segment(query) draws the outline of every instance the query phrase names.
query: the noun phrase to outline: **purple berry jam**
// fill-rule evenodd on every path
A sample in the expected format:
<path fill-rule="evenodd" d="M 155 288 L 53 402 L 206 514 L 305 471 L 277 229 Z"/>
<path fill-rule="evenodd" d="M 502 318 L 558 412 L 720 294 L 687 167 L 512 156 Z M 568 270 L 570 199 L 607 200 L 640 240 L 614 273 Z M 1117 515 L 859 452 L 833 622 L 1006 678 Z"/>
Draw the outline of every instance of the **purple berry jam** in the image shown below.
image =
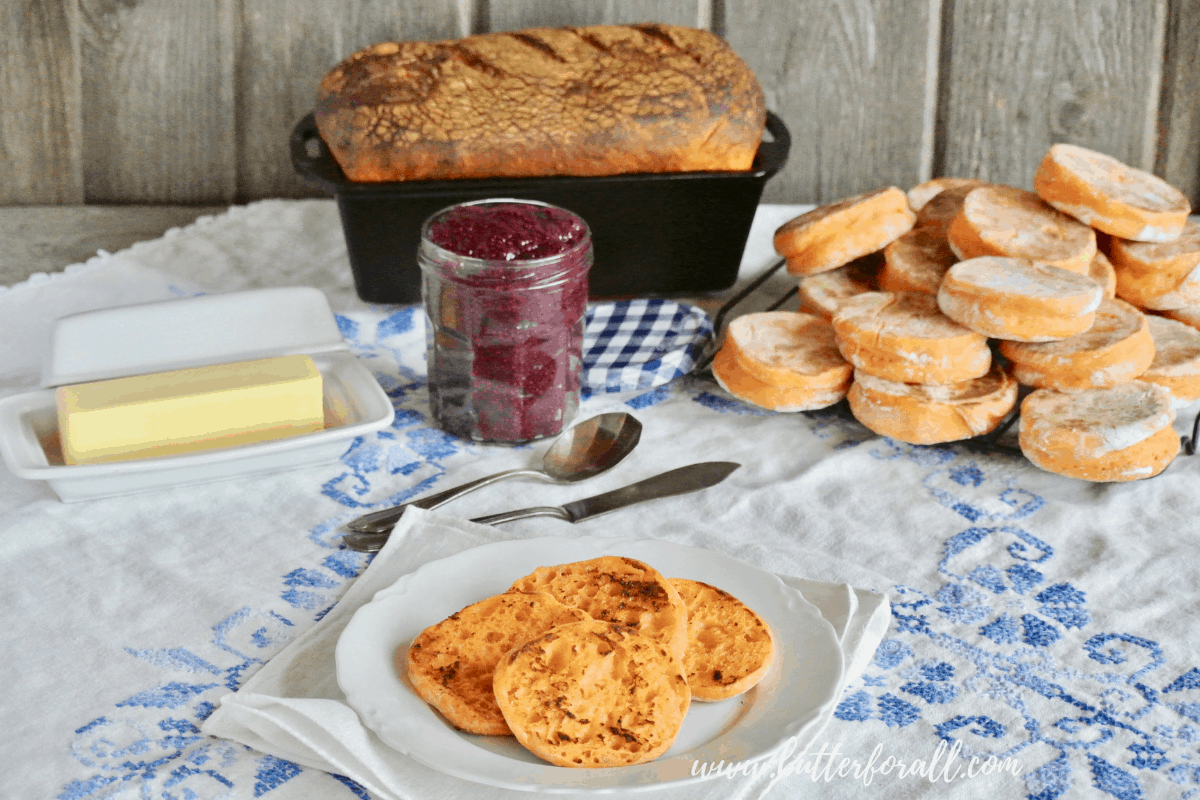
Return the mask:
<path fill-rule="evenodd" d="M 587 235 L 587 228 L 577 215 L 556 207 L 513 202 L 460 205 L 438 217 L 429 227 L 429 238 L 437 245 L 456 254 L 479 259 L 502 261 L 543 259 L 563 253 L 580 243 Z"/>
<path fill-rule="evenodd" d="M 589 228 L 577 216 L 563 209 L 532 202 L 504 201 L 458 205 L 438 214 L 427 223 L 418 261 L 422 270 L 422 292 L 427 316 L 429 387 L 433 415 L 443 429 L 459 437 L 481 441 L 518 443 L 557 435 L 578 411 L 583 330 L 587 298 L 587 274 L 592 262 Z"/>

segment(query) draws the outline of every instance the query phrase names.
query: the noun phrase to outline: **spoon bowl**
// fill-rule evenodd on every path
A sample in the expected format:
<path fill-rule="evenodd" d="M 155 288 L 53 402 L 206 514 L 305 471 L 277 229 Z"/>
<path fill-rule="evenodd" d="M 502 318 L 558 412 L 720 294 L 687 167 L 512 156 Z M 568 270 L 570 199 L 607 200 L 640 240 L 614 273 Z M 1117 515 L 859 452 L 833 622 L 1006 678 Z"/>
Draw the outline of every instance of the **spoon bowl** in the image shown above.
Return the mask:
<path fill-rule="evenodd" d="M 601 474 L 615 466 L 631 453 L 639 441 L 642 427 L 636 418 L 625 412 L 611 412 L 589 418 L 566 431 L 555 440 L 543 456 L 541 469 L 526 468 L 509 470 L 469 482 L 421 499 L 358 517 L 347 524 L 347 529 L 356 533 L 387 534 L 410 505 L 431 510 L 467 493 L 499 481 L 517 477 L 528 477 L 555 484 L 572 484 Z M 347 543 L 353 545 L 354 540 L 347 538 Z"/>

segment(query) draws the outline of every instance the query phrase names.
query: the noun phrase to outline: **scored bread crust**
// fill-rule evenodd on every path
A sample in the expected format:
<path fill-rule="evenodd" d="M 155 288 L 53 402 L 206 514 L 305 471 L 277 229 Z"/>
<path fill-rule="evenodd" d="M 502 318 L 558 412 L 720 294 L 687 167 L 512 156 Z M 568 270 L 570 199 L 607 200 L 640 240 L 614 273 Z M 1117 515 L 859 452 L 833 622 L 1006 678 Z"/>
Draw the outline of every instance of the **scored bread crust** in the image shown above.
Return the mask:
<path fill-rule="evenodd" d="M 788 273 L 799 276 L 813 274 L 837 268 L 859 258 L 878 251 L 912 228 L 916 217 L 909 207 L 906 195 L 897 187 L 887 187 L 816 208 L 785 223 L 776 230 L 773 241 L 776 252 L 786 257 Z"/>
<path fill-rule="evenodd" d="M 961 212 L 948 227 L 947 235 L 951 248 L 960 259 L 965 260 L 983 256 L 998 256 L 1029 259 L 1085 275 L 1098 248 L 1094 231 L 1077 220 L 1055 209 L 1033 193 L 1007 186 L 990 185 L 973 189 L 965 198 Z"/>
<path fill-rule="evenodd" d="M 1062 340 L 1040 343 L 1001 341 L 998 349 L 1011 363 L 1011 373 L 1019 382 L 1028 386 L 1068 391 L 1106 387 L 1137 378 L 1149 368 L 1155 356 L 1155 344 L 1146 316 L 1133 306 L 1120 300 L 1105 300 L 1099 305 L 1094 323 L 1087 331 Z"/>
<path fill-rule="evenodd" d="M 580 609 L 599 621 L 617 623 L 635 629 L 665 644 L 676 659 L 682 659 L 687 647 L 686 607 L 675 588 L 654 568 L 636 559 L 617 556 L 602 556 L 597 558 L 560 565 L 541 567 L 514 582 L 509 592 L 547 592 L 566 605 Z"/>
<path fill-rule="evenodd" d="M 800 387 L 792 386 L 780 386 L 762 381 L 750 374 L 744 367 L 745 362 L 734 349 L 726 345 L 717 352 L 711 365 L 714 378 L 720 387 L 730 395 L 746 403 L 769 410 L 784 413 L 818 410 L 835 404 L 845 397 L 853 378 L 853 367 L 843 360 L 845 377 L 841 383 L 835 386 Z"/>
<path fill-rule="evenodd" d="M 1150 365 L 1139 379 L 1165 387 L 1171 394 L 1173 408 L 1180 409 L 1200 399 L 1200 331 L 1183 322 L 1154 315 L 1147 315 L 1146 319 L 1154 346 L 1154 356 Z"/>
<path fill-rule="evenodd" d="M 954 321 L 942 313 L 933 295 L 921 292 L 870 292 L 847 301 L 832 320 L 840 352 L 857 369 L 875 376 L 904 383 L 947 384 L 970 380 L 985 375 L 991 367 L 991 352 L 985 336 Z"/>
<path fill-rule="evenodd" d="M 944 233 L 929 230 L 915 229 L 899 237 L 884 249 L 884 265 L 878 276 L 879 288 L 886 291 L 920 291 L 936 295 L 945 274 L 958 259 L 951 249 Z"/>
<path fill-rule="evenodd" d="M 652 760 L 668 750 L 678 734 L 690 705 L 691 693 L 680 662 L 661 642 L 619 624 L 593 621 L 560 626 L 508 653 L 496 666 L 493 688 L 498 704 L 517 741 L 540 758 L 556 766 L 582 768 L 630 766 Z"/>
<path fill-rule="evenodd" d="M 559 625 L 591 619 L 584 611 L 566 606 L 546 593 L 507 593 L 491 597 L 467 607 L 421 632 L 408 647 L 399 648 L 396 653 L 397 669 L 406 675 L 419 696 L 439 711 L 455 727 L 469 733 L 487 735 L 506 735 L 510 732 L 492 692 L 492 678 L 497 664 L 509 650 Z"/>
<path fill-rule="evenodd" d="M 679 592 L 688 608 L 689 642 L 683 665 L 693 700 L 719 701 L 744 693 L 757 684 L 767 672 L 775 656 L 775 643 L 770 627 L 751 609 L 731 594 L 705 583 L 688 579 L 670 578 L 671 582 Z"/>
<path fill-rule="evenodd" d="M 1190 203 L 1184 194 L 1157 176 L 1125 164 L 1114 157 L 1074 145 L 1056 144 L 1050 147 L 1035 173 L 1034 190 L 1049 204 L 1098 230 L 1123 239 L 1150 242 L 1173 240 L 1179 235 L 1190 211 Z"/>
<path fill-rule="evenodd" d="M 852 370 L 840 353 L 831 324 L 815 315 L 799 312 L 775 311 L 749 313 L 736 318 L 728 326 L 723 347 L 731 351 L 742 370 L 757 380 L 778 388 L 792 388 L 810 390 L 843 388 L 850 378 Z"/>
<path fill-rule="evenodd" d="M 948 317 L 974 330 L 994 338 L 1031 342 L 1044 342 L 1067 338 L 1086 331 L 1094 322 L 1095 312 L 1102 299 L 1103 291 L 1100 285 L 1087 276 L 1038 262 L 1023 259 L 983 256 L 959 262 L 949 269 L 937 294 L 939 307 Z"/>
<path fill-rule="evenodd" d="M 330 71 L 320 83 L 315 114 L 318 131 L 351 181 L 402 181 L 534 176 L 749 170 L 761 140 L 766 113 L 762 90 L 752 71 L 721 38 L 698 28 L 651 24 L 528 29 L 476 35 L 457 40 L 380 43 L 356 52 Z"/>
<path fill-rule="evenodd" d="M 1022 403 L 1019 427 L 1019 444 L 1024 455 L 1039 468 L 1059 474 L 1090 481 L 1130 481 L 1154 476 L 1167 467 L 1178 453 L 1181 442 L 1172 425 L 1175 415 L 1168 389 L 1138 379 L 1106 388 L 1067 393 L 1041 388 L 1028 395 Z"/>
<path fill-rule="evenodd" d="M 1139 308 L 1158 310 L 1172 310 L 1200 304 L 1200 223 L 1189 220 L 1177 238 L 1169 242 L 1157 243 L 1134 242 L 1115 238 L 1111 239 L 1109 256 L 1116 274 L 1116 294 Z"/>
<path fill-rule="evenodd" d="M 885 380 L 857 371 L 848 396 L 850 408 L 856 419 L 873 432 L 910 444 L 927 445 L 963 440 L 984 434 L 996 429 L 1016 404 L 1018 383 L 994 364 L 991 371 L 983 377 L 957 384 L 939 385 L 909 384 Z"/>

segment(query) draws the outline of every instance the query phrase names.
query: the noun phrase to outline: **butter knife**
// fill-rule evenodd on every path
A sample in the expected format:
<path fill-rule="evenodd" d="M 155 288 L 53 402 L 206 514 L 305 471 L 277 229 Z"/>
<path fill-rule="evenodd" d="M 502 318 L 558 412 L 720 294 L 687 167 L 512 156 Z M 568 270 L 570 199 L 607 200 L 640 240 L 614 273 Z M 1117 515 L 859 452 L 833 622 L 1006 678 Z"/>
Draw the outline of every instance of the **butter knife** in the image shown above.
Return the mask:
<path fill-rule="evenodd" d="M 689 493 L 713 486 L 721 482 L 741 465 L 733 462 L 704 462 L 675 469 L 612 491 L 568 503 L 560 507 L 533 507 L 475 518 L 470 521 L 485 524 L 496 524 L 539 516 L 551 516 L 573 523 L 611 512 L 641 502 Z M 385 543 L 390 532 L 370 533 L 355 532 L 344 535 L 343 540 L 349 548 L 362 552 L 377 552 Z"/>

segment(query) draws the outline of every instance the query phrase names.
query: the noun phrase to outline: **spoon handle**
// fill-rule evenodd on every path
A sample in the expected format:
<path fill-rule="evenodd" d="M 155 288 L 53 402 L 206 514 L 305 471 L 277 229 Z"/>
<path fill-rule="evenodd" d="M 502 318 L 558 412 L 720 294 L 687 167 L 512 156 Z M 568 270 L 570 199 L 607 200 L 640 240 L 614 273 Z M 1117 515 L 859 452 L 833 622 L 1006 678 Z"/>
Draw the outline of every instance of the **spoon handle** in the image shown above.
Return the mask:
<path fill-rule="evenodd" d="M 345 527 L 353 532 L 376 533 L 389 531 L 401 517 L 407 507 L 412 506 L 428 510 L 438 507 L 458 497 L 485 486 L 513 477 L 535 477 L 546 478 L 546 474 L 539 470 L 522 468 L 505 471 L 471 481 L 414 501 L 363 515 L 347 523 Z"/>

